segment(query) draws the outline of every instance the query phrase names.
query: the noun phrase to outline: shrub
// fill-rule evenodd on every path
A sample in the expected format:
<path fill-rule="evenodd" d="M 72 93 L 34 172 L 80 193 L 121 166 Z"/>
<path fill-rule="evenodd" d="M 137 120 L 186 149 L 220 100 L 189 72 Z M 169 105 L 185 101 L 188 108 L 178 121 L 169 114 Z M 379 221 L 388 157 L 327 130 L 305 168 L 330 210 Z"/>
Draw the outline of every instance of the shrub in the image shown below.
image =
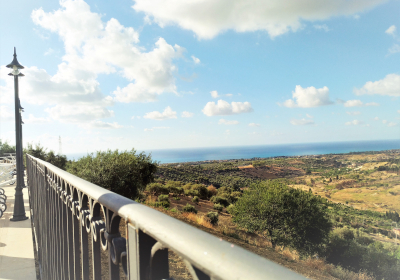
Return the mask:
<path fill-rule="evenodd" d="M 217 212 L 211 212 L 213 211 L 209 212 L 208 211 L 207 216 L 210 220 L 211 224 L 216 225 L 218 224 L 219 217 Z"/>
<path fill-rule="evenodd" d="M 214 203 L 221 204 L 225 206 L 226 208 L 229 204 L 229 203 L 226 198 L 221 197 L 217 196 L 212 196 L 214 197 L 211 197 L 210 201 Z"/>
<path fill-rule="evenodd" d="M 212 185 L 211 185 L 207 187 L 209 194 L 209 196 L 215 196 L 217 193 L 217 189 Z"/>
<path fill-rule="evenodd" d="M 194 206 L 187 203 L 186 206 L 183 207 L 183 212 L 196 213 L 197 215 L 197 211 Z"/>
<path fill-rule="evenodd" d="M 218 211 L 222 211 L 223 209 L 223 205 L 217 203 L 215 204 L 214 204 L 213 208 Z"/>
<path fill-rule="evenodd" d="M 208 190 L 206 186 L 199 184 L 193 184 L 191 188 L 192 194 L 190 195 L 197 196 L 202 199 L 207 199 L 208 197 Z"/>
<path fill-rule="evenodd" d="M 151 183 L 154 179 L 154 174 L 157 169 L 157 163 L 152 161 L 150 156 L 145 155 L 144 153 L 137 154 L 133 148 L 131 151 L 123 151 L 121 152 L 117 150 L 113 151 L 109 150 L 104 152 L 98 151 L 95 156 L 93 153 L 76 161 L 71 162 L 68 166 L 67 171 L 90 182 L 117 193 L 131 199 L 135 199 L 140 191 L 138 190 L 143 190 L 147 184 Z"/>
<path fill-rule="evenodd" d="M 169 201 L 169 196 L 164 194 L 158 196 L 158 201 L 162 202 L 163 201 Z"/>
<path fill-rule="evenodd" d="M 146 186 L 146 191 L 150 192 L 150 193 L 155 195 L 159 194 L 159 190 L 162 186 L 162 184 L 158 183 L 151 183 Z"/>
<path fill-rule="evenodd" d="M 232 204 L 230 205 L 226 208 L 226 210 L 227 212 L 232 215 L 232 214 L 234 210 L 234 205 Z"/>
<path fill-rule="evenodd" d="M 199 197 L 198 196 L 194 196 L 194 199 L 193 197 L 192 202 L 197 203 L 199 202 Z"/>
<path fill-rule="evenodd" d="M 155 207 L 159 207 L 168 208 L 170 207 L 170 205 L 169 201 L 158 201 L 160 202 L 155 202 L 154 205 Z"/>

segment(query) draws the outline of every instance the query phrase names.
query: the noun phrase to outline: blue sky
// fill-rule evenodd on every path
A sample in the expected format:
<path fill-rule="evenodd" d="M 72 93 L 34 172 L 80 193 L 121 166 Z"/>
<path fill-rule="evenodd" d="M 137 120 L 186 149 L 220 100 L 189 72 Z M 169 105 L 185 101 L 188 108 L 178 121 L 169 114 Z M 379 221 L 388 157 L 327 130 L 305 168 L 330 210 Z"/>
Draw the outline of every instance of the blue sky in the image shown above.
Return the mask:
<path fill-rule="evenodd" d="M 26 76 L 20 80 L 21 102 L 24 108 L 24 142 L 38 143 L 58 152 L 58 139 L 61 135 L 63 154 L 78 153 L 109 149 L 131 149 L 146 150 L 176 148 L 367 140 L 396 139 L 400 137 L 400 112 L 398 104 L 400 93 L 400 1 L 366 0 L 279 0 L 198 0 L 194 1 L 180 0 L 55 1 L 17 1 L 0 2 L 0 138 L 14 142 L 13 81 L 6 66 L 12 59 L 13 47 L 17 47 L 18 61 L 27 68 L 22 71 Z"/>

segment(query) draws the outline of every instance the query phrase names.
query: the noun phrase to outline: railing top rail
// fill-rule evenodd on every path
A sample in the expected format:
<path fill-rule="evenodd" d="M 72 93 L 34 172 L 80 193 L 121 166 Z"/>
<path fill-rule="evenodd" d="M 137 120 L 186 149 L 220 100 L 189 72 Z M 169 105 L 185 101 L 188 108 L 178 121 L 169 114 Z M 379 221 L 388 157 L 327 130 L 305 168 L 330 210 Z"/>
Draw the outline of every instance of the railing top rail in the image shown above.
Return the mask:
<path fill-rule="evenodd" d="M 195 228 L 169 216 L 153 209 L 91 183 L 32 156 L 27 155 L 32 159 L 45 166 L 49 170 L 80 191 L 109 209 L 113 211 L 133 225 L 151 236 L 189 261 L 201 270 L 213 276 L 214 279 L 306 279 L 306 278 L 284 267 L 216 237 L 210 234 Z"/>

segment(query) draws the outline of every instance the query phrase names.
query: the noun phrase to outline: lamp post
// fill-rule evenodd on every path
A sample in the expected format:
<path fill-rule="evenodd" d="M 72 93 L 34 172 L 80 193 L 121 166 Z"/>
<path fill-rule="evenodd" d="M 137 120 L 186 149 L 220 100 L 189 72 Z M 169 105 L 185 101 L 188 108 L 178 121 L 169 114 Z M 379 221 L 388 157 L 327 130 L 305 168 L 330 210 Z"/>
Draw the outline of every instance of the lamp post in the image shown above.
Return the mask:
<path fill-rule="evenodd" d="M 24 186 L 24 170 L 23 161 L 22 138 L 22 121 L 21 116 L 22 108 L 20 104 L 18 86 L 18 77 L 25 76 L 19 72 L 19 69 L 25 69 L 17 60 L 16 50 L 14 46 L 14 57 L 12 62 L 5 67 L 12 68 L 12 72 L 8 74 L 14 77 L 15 101 L 15 114 L 16 148 L 16 158 L 17 184 L 15 190 L 15 198 L 13 216 L 10 220 L 13 221 L 20 221 L 28 219 L 25 212 L 23 194 L 22 190 Z"/>

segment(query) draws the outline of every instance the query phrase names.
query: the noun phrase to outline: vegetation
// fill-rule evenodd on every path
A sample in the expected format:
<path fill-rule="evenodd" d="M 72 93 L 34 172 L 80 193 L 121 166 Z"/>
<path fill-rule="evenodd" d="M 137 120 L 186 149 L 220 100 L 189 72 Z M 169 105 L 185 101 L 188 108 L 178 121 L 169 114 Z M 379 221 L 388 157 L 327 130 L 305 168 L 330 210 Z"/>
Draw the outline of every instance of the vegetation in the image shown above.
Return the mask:
<path fill-rule="evenodd" d="M 34 146 L 30 143 L 28 143 L 27 147 L 24 151 L 24 154 L 29 154 L 39 159 L 46 161 L 55 166 L 61 169 L 66 170 L 67 162 L 67 157 L 64 155 L 57 155 L 52 151 L 47 152 L 47 148 L 42 147 L 39 143 Z M 25 155 L 24 158 L 25 160 Z"/>
<path fill-rule="evenodd" d="M 283 184 L 272 182 L 265 182 L 253 186 L 238 200 L 232 213 L 233 217 L 233 221 L 250 232 L 258 232 L 271 240 L 272 245 L 291 246 L 297 250 L 302 254 L 313 254 L 321 251 L 323 245 L 326 241 L 332 226 L 326 212 L 326 207 L 321 199 L 313 195 L 312 193 L 290 188 Z"/>
<path fill-rule="evenodd" d="M 157 164 L 151 160 L 151 156 L 148 156 L 143 153 L 137 154 L 133 148 L 131 151 L 113 151 L 109 150 L 104 152 L 97 152 L 96 155 L 92 153 L 76 161 L 70 162 L 68 166 L 67 171 L 86 180 L 129 198 L 134 199 L 138 197 L 139 192 L 144 190 L 146 185 L 150 183 L 154 180 L 154 174 L 157 169 Z"/>
<path fill-rule="evenodd" d="M 195 207 L 189 204 L 188 204 L 184 207 L 183 208 L 183 212 L 196 213 L 197 213 L 197 211 Z"/>
<path fill-rule="evenodd" d="M 6 141 L 3 142 L 0 138 L 0 156 L 3 156 L 5 152 L 6 153 L 14 153 L 16 152 L 15 147 L 16 146 L 12 146 Z"/>

